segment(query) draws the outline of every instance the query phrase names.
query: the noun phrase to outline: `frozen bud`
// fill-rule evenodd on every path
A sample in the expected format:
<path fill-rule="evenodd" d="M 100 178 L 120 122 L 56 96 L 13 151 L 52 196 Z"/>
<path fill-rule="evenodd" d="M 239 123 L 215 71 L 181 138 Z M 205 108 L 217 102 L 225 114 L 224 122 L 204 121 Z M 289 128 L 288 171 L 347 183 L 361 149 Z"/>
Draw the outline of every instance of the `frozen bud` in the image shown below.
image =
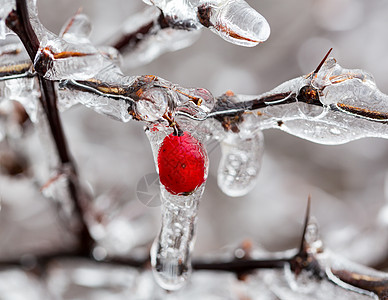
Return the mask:
<path fill-rule="evenodd" d="M 270 28 L 268 23 L 264 17 L 242 0 L 224 0 L 222 1 L 213 1 L 209 3 L 207 2 L 198 6 L 198 18 L 201 24 L 207 27 L 227 41 L 238 45 L 250 47 L 255 46 L 261 42 L 267 40 L 270 34 Z"/>
<path fill-rule="evenodd" d="M 153 122 L 162 119 L 163 116 L 167 111 L 169 105 L 170 97 L 169 93 L 166 93 L 166 90 L 161 88 L 156 87 L 148 89 L 142 93 L 140 100 L 136 101 L 136 111 L 137 115 L 141 120 Z"/>

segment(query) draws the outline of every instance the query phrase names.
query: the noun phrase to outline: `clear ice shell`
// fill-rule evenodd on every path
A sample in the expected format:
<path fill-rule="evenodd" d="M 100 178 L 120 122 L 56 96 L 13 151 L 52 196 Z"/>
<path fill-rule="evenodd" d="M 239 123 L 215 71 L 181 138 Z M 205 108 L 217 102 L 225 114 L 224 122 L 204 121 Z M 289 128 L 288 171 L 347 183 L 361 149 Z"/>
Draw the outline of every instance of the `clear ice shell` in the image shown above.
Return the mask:
<path fill-rule="evenodd" d="M 214 106 L 215 100 L 212 94 L 205 89 L 198 88 L 190 89 L 177 86 L 161 78 L 146 76 L 141 76 L 136 80 L 139 82 L 143 82 L 141 89 L 142 93 L 136 93 L 139 98 L 134 104 L 134 108 L 138 116 L 137 117 L 144 121 L 148 121 L 152 122 L 157 121 L 161 121 L 162 117 L 168 112 L 173 117 L 177 114 L 182 114 L 194 118 L 204 119 Z M 148 78 L 154 78 L 151 80 Z"/>
<path fill-rule="evenodd" d="M 218 3 L 214 5 L 210 4 L 210 29 L 225 40 L 234 44 L 242 46 L 251 47 L 255 46 L 261 42 L 267 40 L 270 34 L 270 26 L 264 17 L 242 0 L 229 0 L 227 1 L 217 1 Z"/>
<path fill-rule="evenodd" d="M 244 196 L 253 189 L 256 184 L 261 166 L 261 162 L 264 150 L 263 135 L 261 131 L 256 131 L 249 137 L 242 137 L 238 134 L 234 133 L 229 133 L 227 137 L 219 143 L 221 144 L 222 155 L 218 171 L 218 185 L 225 194 L 232 197 L 237 197 Z"/>
<path fill-rule="evenodd" d="M 191 254 L 194 245 L 197 217 L 199 203 L 205 187 L 204 183 L 188 196 L 177 195 L 172 195 L 161 184 L 162 212 L 162 225 L 160 231 L 153 244 L 151 251 L 151 262 L 155 278 L 159 285 L 167 290 L 176 290 L 182 287 L 187 281 L 191 273 Z M 158 125 L 146 130 L 147 137 L 149 138 L 153 152 L 157 171 L 158 171 L 157 161 L 158 151 L 163 140 L 169 133 L 162 125 Z M 208 166 L 206 163 L 206 178 L 208 171 Z"/>
<path fill-rule="evenodd" d="M 8 29 L 5 23 L 5 21 L 10 12 L 16 7 L 16 4 L 15 0 L 1 0 L 0 5 L 0 40 L 1 40 L 5 39 L 8 31 Z"/>

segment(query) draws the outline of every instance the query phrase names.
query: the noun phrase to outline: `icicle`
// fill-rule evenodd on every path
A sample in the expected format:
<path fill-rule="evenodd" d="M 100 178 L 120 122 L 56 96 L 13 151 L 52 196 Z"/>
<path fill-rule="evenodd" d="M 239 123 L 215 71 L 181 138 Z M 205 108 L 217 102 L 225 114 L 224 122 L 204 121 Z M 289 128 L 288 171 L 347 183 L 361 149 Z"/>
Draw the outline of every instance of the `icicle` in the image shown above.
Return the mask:
<path fill-rule="evenodd" d="M 162 287 L 168 290 L 177 290 L 185 284 L 191 272 L 190 258 L 194 242 L 197 217 L 198 208 L 201 197 L 204 190 L 205 182 L 187 195 L 183 194 L 174 195 L 161 184 L 162 206 L 162 226 L 159 234 L 153 244 L 151 251 L 151 261 L 156 280 Z M 147 135 L 151 143 L 158 172 L 159 172 L 158 163 L 159 149 L 162 144 L 169 136 L 161 125 L 147 130 Z M 204 180 L 206 180 L 208 170 L 208 166 L 206 152 L 201 152 L 205 159 L 203 167 L 204 169 Z M 173 155 L 180 156 L 180 152 Z M 185 168 L 190 166 L 183 166 Z"/>
<path fill-rule="evenodd" d="M 8 31 L 9 31 L 5 23 L 5 21 L 7 17 L 12 10 L 16 8 L 16 5 L 15 0 L 2 0 L 0 3 L 0 40 L 5 39 Z"/>
<path fill-rule="evenodd" d="M 229 133 L 226 139 L 221 142 L 222 156 L 218 171 L 218 185 L 223 192 L 229 196 L 234 197 L 239 197 L 245 195 L 255 187 L 260 169 L 261 165 L 261 161 L 264 149 L 263 136 L 262 131 L 258 131 L 247 137 L 242 137 L 238 134 L 234 133 Z"/>
<path fill-rule="evenodd" d="M 83 80 L 91 78 L 101 71 L 105 67 L 110 64 L 100 53 L 95 47 L 90 44 L 71 44 L 60 38 L 48 36 L 41 40 L 40 48 L 36 55 L 34 62 L 34 68 L 47 79 L 52 80 L 60 80 L 64 79 Z"/>

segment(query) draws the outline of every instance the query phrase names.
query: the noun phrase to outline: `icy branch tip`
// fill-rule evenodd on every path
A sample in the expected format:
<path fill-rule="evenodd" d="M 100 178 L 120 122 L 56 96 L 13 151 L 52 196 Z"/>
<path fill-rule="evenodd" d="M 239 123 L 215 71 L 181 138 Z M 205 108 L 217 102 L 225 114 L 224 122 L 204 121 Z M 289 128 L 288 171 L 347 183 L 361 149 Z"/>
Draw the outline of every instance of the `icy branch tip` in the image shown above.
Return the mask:
<path fill-rule="evenodd" d="M 207 27 L 227 41 L 240 46 L 252 47 L 268 39 L 270 32 L 270 26 L 264 17 L 242 0 L 233 1 L 231 0 L 225 1 L 218 1 L 218 5 L 206 4 L 200 5 L 198 8 L 198 18 L 201 24 Z"/>

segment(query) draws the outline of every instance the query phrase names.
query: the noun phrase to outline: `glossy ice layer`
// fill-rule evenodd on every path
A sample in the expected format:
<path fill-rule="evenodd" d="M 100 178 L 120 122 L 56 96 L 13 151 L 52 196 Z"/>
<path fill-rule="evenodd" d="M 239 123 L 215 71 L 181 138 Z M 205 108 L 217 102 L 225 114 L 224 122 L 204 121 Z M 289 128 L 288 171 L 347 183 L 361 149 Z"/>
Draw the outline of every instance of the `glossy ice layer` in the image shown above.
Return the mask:
<path fill-rule="evenodd" d="M 161 185 L 162 206 L 162 223 L 160 231 L 153 244 L 151 251 L 151 261 L 155 277 L 160 286 L 168 290 L 176 290 L 182 287 L 187 281 L 191 273 L 191 254 L 193 249 L 195 236 L 198 208 L 200 200 L 204 191 L 205 183 L 188 195 L 174 195 L 167 191 L 163 185 Z M 147 129 L 147 135 L 150 141 L 154 156 L 156 162 L 158 155 L 160 146 L 168 133 L 164 132 L 163 127 Z M 201 167 L 205 168 L 205 176 L 207 179 L 208 165 L 206 156 L 206 163 Z"/>
<path fill-rule="evenodd" d="M 165 15 L 169 17 L 170 21 L 172 27 L 180 27 L 190 29 L 196 29 L 202 26 L 208 27 L 214 32 L 227 41 L 238 45 L 252 47 L 268 39 L 270 32 L 270 28 L 266 19 L 251 7 L 243 0 L 214 0 L 210 1 L 194 0 L 162 0 L 158 1 L 142 0 L 148 4 L 155 5 L 161 9 Z"/>

